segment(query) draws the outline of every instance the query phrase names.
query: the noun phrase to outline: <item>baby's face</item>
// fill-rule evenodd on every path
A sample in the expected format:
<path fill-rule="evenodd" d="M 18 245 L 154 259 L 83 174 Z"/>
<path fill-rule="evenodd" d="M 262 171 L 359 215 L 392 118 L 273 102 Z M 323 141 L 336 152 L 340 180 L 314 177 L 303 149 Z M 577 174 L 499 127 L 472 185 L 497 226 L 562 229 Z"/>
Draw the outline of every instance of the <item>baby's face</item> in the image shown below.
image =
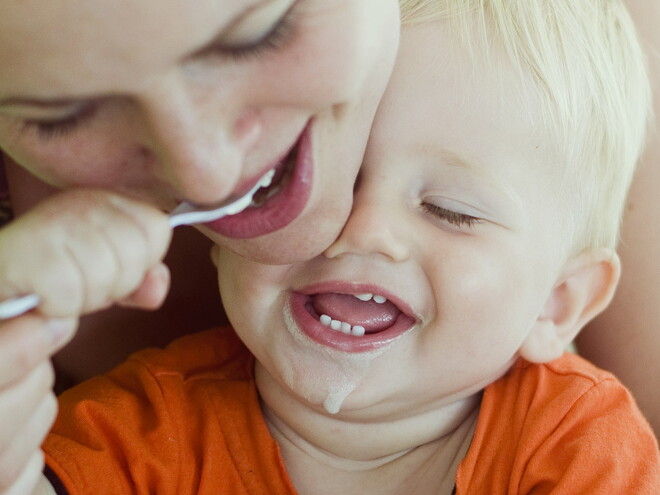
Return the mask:
<path fill-rule="evenodd" d="M 510 366 L 542 311 L 563 263 L 568 237 L 562 225 L 570 210 L 560 199 L 560 174 L 550 138 L 543 135 L 533 83 L 521 80 L 495 49 L 489 58 L 477 56 L 473 62 L 440 22 L 405 28 L 395 73 L 380 108 L 355 193 L 353 211 L 339 239 L 321 256 L 297 265 L 267 266 L 249 262 L 225 251 L 217 253 L 221 290 L 230 321 L 261 363 L 263 374 L 300 398 L 333 412 L 341 405 L 342 414 L 363 414 L 366 409 L 385 416 L 402 413 L 415 405 L 430 408 L 470 396 L 501 375 Z M 368 293 L 384 296 L 364 302 L 353 296 Z M 338 331 L 324 324 L 329 318 L 340 322 Z"/>

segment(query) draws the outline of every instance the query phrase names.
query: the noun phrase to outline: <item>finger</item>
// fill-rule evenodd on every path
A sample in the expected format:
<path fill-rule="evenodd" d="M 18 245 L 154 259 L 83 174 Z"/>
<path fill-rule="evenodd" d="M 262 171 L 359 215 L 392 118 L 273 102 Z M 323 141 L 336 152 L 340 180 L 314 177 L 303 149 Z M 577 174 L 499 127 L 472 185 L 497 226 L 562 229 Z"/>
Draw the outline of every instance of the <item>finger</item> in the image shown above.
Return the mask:
<path fill-rule="evenodd" d="M 106 306 L 136 289 L 148 269 L 160 260 L 168 246 L 171 233 L 165 214 L 148 205 L 107 192 L 95 190 L 76 190 L 61 194 L 48 200 L 4 228 L 0 234 L 0 268 L 3 273 L 0 295 L 4 298 L 27 293 L 37 293 L 41 298 L 40 311 L 49 316 L 75 316 Z"/>
<path fill-rule="evenodd" d="M 165 264 L 159 263 L 148 271 L 139 287 L 131 294 L 127 297 L 119 301 L 120 305 L 126 307 L 154 310 L 159 308 L 164 301 L 167 295 L 170 283 L 170 274 L 169 270 Z"/>
<path fill-rule="evenodd" d="M 116 195 L 112 195 L 108 198 L 113 208 L 110 220 L 117 219 L 117 228 L 111 230 L 104 228 L 100 230 L 105 236 L 106 244 L 116 262 L 117 270 L 113 275 L 111 289 L 108 294 L 109 302 L 113 303 L 120 299 L 124 298 L 138 289 L 151 269 L 158 265 L 164 256 L 170 243 L 172 231 L 166 215 L 152 206 L 141 203 Z M 165 281 L 169 284 L 169 272 Z"/>
<path fill-rule="evenodd" d="M 27 412 L 37 410 L 44 397 L 51 394 L 55 376 L 51 362 L 46 360 L 31 372 L 26 377 L 0 393 L 0 417 L 2 421 L 0 425 L 0 452 L 5 446 L 10 444 L 17 431 L 23 430 L 30 416 Z"/>
<path fill-rule="evenodd" d="M 39 450 L 34 452 L 22 471 L 12 486 L 7 488 L 3 495 L 21 495 L 37 493 L 55 493 L 46 491 L 40 492 L 35 492 L 36 487 L 41 483 L 49 483 L 42 474 L 44 467 L 44 453 Z M 44 485 L 45 489 L 49 485 Z"/>
<path fill-rule="evenodd" d="M 84 295 L 81 311 L 87 312 L 106 307 L 127 296 L 139 288 L 149 270 L 157 264 L 164 255 L 169 243 L 171 231 L 164 214 L 152 208 L 118 196 L 109 196 L 107 208 L 95 212 L 100 218 L 83 223 L 84 231 L 80 233 L 80 242 L 70 243 L 69 250 L 72 258 L 77 265 Z"/>
<path fill-rule="evenodd" d="M 26 423 L 24 428 L 17 432 L 13 440 L 0 454 L 0 487 L 11 487 L 18 479 L 36 452 L 40 451 L 40 447 L 55 419 L 57 412 L 57 401 L 54 394 L 48 394 L 43 399 Z"/>
<path fill-rule="evenodd" d="M 0 388 L 3 388 L 30 373 L 37 365 L 45 360 L 66 344 L 73 336 L 77 327 L 77 319 L 58 319 L 46 320 L 41 316 L 33 314 L 27 314 L 11 320 L 0 322 Z"/>

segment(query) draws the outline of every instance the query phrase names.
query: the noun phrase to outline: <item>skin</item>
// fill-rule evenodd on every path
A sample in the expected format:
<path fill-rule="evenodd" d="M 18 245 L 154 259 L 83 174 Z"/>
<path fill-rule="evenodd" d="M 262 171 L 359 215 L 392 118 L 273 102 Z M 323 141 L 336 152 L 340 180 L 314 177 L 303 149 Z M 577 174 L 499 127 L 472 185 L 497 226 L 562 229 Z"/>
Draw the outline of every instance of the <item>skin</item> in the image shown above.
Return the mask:
<path fill-rule="evenodd" d="M 621 283 L 611 306 L 579 335 L 577 342 L 580 353 L 598 365 L 613 372 L 629 387 L 657 434 L 660 433 L 660 396 L 657 392 L 660 388 L 660 362 L 657 355 L 660 350 L 660 334 L 657 323 L 660 319 L 660 307 L 657 303 L 660 289 L 660 265 L 657 261 L 657 248 L 660 243 L 660 211 L 657 192 L 660 186 L 660 142 L 657 119 L 649 137 L 646 151 L 632 187 L 622 226 L 622 238 L 619 249 L 623 267 Z M 660 17 L 660 4 L 641 0 L 628 0 L 627 4 L 634 19 L 646 48 L 655 98 L 655 115 L 660 115 L 660 101 L 657 96 L 660 92 L 660 33 L 657 28 Z"/>
<path fill-rule="evenodd" d="M 12 493 L 30 493 L 42 467 L 37 448 L 54 417 L 49 356 L 69 340 L 81 313 L 98 310 L 116 301 L 148 310 L 163 302 L 170 276 L 159 260 L 135 259 L 136 249 L 120 253 L 133 261 L 99 279 L 80 277 L 73 290 L 75 304 L 68 307 L 56 289 L 59 272 L 71 269 L 67 264 L 38 265 L 49 256 L 34 256 L 35 252 L 61 249 L 72 255 L 74 270 L 94 266 L 100 240 L 66 236 L 67 226 L 58 224 L 53 211 L 62 211 L 63 223 L 92 208 L 96 201 L 77 203 L 74 196 L 49 200 L 37 210 L 30 209 L 36 197 L 50 196 L 49 186 L 66 189 L 92 186 L 109 189 L 150 205 L 153 228 L 166 226 L 161 210 L 170 210 L 182 200 L 207 205 L 241 193 L 306 137 L 313 167 L 308 198 L 296 218 L 269 228 L 255 239 L 231 239 L 205 228 L 213 242 L 221 242 L 244 254 L 268 262 L 289 261 L 318 253 L 336 237 L 351 208 L 353 186 L 375 110 L 390 73 L 398 41 L 398 8 L 396 0 L 234 0 L 194 2 L 143 0 L 139 2 L 11 0 L 0 6 L 0 147 L 5 155 L 11 195 L 21 217 L 1 233 L 0 256 L 3 278 L 1 298 L 37 290 L 44 302 L 38 312 L 0 324 L 0 363 L 20 362 L 18 377 L 8 369 L 0 377 L 0 407 L 3 419 L 2 432 L 21 441 L 0 443 L 0 492 L 11 487 Z M 114 246 L 137 236 L 109 215 L 105 240 Z M 12 406 L 12 397 L 30 397 L 30 404 L 48 403 L 28 425 L 20 409 Z M 111 277 L 131 272 L 134 284 L 117 291 Z M 167 227 L 152 250 L 163 255 L 171 233 Z M 68 323 L 55 339 L 49 330 L 55 316 Z M 198 311 L 214 320 L 219 310 L 205 306 Z M 282 36 L 254 50 L 272 32 Z M 132 216 L 139 218 L 146 205 L 137 202 Z M 193 253 L 203 253 L 209 245 L 196 247 Z M 179 322 L 170 318 L 170 328 L 179 328 Z M 173 309 L 184 313 L 174 299 Z"/>
<path fill-rule="evenodd" d="M 619 275 L 616 256 L 605 250 L 572 256 L 563 220 L 573 210 L 563 195 L 551 134 L 530 118 L 539 107 L 531 80 L 520 80 L 503 56 L 477 57 L 474 65 L 442 21 L 406 27 L 396 70 L 379 110 L 355 192 L 352 212 L 339 238 L 320 256 L 297 264 L 274 266 L 251 261 L 223 248 L 214 249 L 226 312 L 240 337 L 256 356 L 256 381 L 263 404 L 264 416 L 281 449 L 290 476 L 300 493 L 372 493 L 409 493 L 413 478 L 415 493 L 450 493 L 457 463 L 469 442 L 482 388 L 502 375 L 519 356 L 538 363 L 557 358 L 581 326 L 608 303 Z M 367 286 L 375 294 L 384 294 L 415 319 L 413 326 L 394 341 L 382 344 L 377 353 L 335 348 L 330 337 L 312 340 L 304 328 L 315 323 L 290 317 L 294 294 L 334 292 L 361 294 Z M 330 415 L 323 403 L 341 385 L 350 390 L 338 413 Z"/>

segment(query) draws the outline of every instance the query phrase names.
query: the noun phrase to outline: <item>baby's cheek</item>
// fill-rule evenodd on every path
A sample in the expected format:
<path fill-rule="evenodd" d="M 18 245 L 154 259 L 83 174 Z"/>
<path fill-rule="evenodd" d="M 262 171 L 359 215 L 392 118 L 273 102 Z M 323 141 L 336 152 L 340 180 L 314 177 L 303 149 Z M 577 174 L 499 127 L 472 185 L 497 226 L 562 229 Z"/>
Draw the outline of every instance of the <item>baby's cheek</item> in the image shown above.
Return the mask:
<path fill-rule="evenodd" d="M 276 288 L 281 280 L 282 267 L 278 266 L 264 265 L 251 261 L 236 254 L 226 248 L 217 245 L 212 248 L 211 256 L 217 270 L 221 293 L 225 294 L 225 297 L 239 300 L 241 304 L 247 305 L 251 300 L 268 301 L 273 299 Z"/>

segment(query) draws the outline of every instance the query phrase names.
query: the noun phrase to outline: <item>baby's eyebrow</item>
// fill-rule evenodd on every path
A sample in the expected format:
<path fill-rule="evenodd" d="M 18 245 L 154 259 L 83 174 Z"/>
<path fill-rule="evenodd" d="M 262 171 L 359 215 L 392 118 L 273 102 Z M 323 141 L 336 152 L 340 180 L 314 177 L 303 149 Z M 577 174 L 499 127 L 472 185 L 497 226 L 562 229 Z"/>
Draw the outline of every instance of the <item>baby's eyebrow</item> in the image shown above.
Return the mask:
<path fill-rule="evenodd" d="M 442 163 L 457 170 L 463 171 L 469 175 L 471 170 L 477 176 L 487 180 L 491 190 L 496 190 L 498 194 L 488 195 L 495 199 L 504 197 L 518 208 L 522 210 L 523 202 L 519 194 L 496 173 L 481 164 L 477 161 L 471 160 L 443 146 L 434 145 L 432 146 L 426 145 L 420 149 L 423 153 L 435 160 L 439 159 Z"/>

